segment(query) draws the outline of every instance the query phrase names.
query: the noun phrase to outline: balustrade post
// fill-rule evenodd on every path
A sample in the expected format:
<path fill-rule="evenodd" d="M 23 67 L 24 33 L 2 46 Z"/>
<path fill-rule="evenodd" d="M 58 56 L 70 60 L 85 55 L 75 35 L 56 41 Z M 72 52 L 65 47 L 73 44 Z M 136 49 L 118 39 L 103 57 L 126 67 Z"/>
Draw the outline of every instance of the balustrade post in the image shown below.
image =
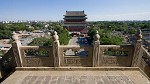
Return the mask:
<path fill-rule="evenodd" d="M 18 67 L 22 67 L 22 60 L 20 51 L 19 47 L 21 46 L 21 43 L 19 39 L 19 34 L 17 34 L 14 32 L 13 31 L 13 36 L 12 37 L 14 42 L 12 44 L 13 51 L 15 58 L 17 66 Z"/>
<path fill-rule="evenodd" d="M 142 54 L 141 48 L 142 50 L 141 46 L 142 48 L 142 33 L 140 29 L 138 29 L 136 36 L 136 42 L 134 46 L 134 52 L 132 61 L 132 65 L 130 66 L 135 67 L 137 67 L 142 57 L 141 52 Z"/>
<path fill-rule="evenodd" d="M 59 40 L 59 36 L 58 36 L 56 31 L 55 30 L 53 37 L 53 49 L 54 63 L 54 67 L 59 67 L 60 66 L 60 62 L 59 51 L 59 47 L 60 45 Z"/>
<path fill-rule="evenodd" d="M 96 34 L 92 37 L 94 38 L 93 45 L 93 60 L 92 64 L 93 62 L 92 66 L 95 67 L 99 66 L 100 64 L 100 57 L 101 59 L 100 54 L 100 40 L 99 42 L 100 37 L 98 33 L 98 31 L 96 31 Z"/>

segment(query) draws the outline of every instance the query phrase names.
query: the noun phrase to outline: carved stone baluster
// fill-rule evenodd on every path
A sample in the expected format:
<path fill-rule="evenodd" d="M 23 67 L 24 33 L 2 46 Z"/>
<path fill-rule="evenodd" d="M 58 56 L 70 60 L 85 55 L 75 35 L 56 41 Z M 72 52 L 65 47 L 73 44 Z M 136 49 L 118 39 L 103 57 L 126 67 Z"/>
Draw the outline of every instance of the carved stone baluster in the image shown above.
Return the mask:
<path fill-rule="evenodd" d="M 56 31 L 55 30 L 53 37 L 53 51 L 54 61 L 54 65 L 55 67 L 59 67 L 60 66 L 60 62 L 59 51 L 59 47 L 60 45 L 59 40 L 59 36 L 58 36 Z"/>
<path fill-rule="evenodd" d="M 95 67 L 100 66 L 98 65 L 102 64 L 102 59 L 101 58 L 103 57 L 100 57 L 100 40 L 99 42 L 100 37 L 98 33 L 98 31 L 96 31 L 96 34 L 92 37 L 94 38 L 93 45 L 93 62 L 92 66 Z"/>
<path fill-rule="evenodd" d="M 20 48 L 21 44 L 21 43 L 18 36 L 20 35 L 18 33 L 17 35 L 14 31 L 13 34 L 13 36 L 12 37 L 14 42 L 12 44 L 13 51 L 15 58 L 17 66 L 18 67 L 22 67 L 23 65 L 22 64 L 22 60 L 20 50 L 19 46 Z"/>
<path fill-rule="evenodd" d="M 136 42 L 134 46 L 135 46 L 134 49 L 135 47 L 134 52 L 134 53 L 132 61 L 132 65 L 130 66 L 137 67 L 138 66 L 142 57 L 141 52 L 142 54 L 141 50 L 142 42 L 142 33 L 140 29 L 138 29 L 136 36 Z"/>

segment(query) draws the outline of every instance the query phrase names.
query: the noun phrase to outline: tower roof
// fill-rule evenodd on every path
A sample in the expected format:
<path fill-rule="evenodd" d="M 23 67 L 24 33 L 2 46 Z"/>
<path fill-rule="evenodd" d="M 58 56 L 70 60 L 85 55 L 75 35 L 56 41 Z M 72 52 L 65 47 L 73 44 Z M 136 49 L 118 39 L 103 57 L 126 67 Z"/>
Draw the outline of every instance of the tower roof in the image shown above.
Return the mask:
<path fill-rule="evenodd" d="M 66 15 L 63 16 L 86 16 L 86 14 L 84 14 L 84 11 L 66 11 Z"/>

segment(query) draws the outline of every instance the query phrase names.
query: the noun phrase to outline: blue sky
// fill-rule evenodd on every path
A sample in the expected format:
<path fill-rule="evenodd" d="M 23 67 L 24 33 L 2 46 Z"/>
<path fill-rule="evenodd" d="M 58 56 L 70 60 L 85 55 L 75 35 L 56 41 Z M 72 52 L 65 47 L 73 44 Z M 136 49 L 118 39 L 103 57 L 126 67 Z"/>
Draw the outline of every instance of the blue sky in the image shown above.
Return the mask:
<path fill-rule="evenodd" d="M 120 20 L 150 20 L 150 0 L 0 0 L 0 21 L 4 21 L 6 20 L 10 21 L 21 20 L 43 20 L 47 21 L 51 20 L 55 21 L 62 20 L 66 10 L 71 11 L 80 11 L 84 10 L 87 15 L 88 19 L 88 21 L 93 21 Z"/>

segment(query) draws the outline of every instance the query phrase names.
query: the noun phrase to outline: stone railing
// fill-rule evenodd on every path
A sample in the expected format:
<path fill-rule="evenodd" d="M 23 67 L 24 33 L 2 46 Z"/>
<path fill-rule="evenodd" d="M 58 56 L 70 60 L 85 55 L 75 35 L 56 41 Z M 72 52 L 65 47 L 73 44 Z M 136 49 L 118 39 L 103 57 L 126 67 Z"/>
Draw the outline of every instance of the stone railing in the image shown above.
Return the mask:
<path fill-rule="evenodd" d="M 138 67 L 148 75 L 146 76 L 149 76 L 150 78 L 150 53 L 142 46 L 141 52 L 140 55 L 139 61 L 137 65 L 137 67 Z"/>
<path fill-rule="evenodd" d="M 141 33 L 140 30 L 137 34 L 137 40 L 135 44 L 136 45 L 100 45 L 100 40 L 99 42 L 100 37 L 98 33 L 98 32 L 93 36 L 94 40 L 92 45 L 88 46 L 67 45 L 60 45 L 59 42 L 59 38 L 56 31 L 55 33 L 54 31 L 53 40 L 53 45 L 48 47 L 48 46 L 43 47 L 41 46 L 22 46 L 20 41 L 18 39 L 18 35 L 15 34 L 13 35 L 14 41 L 12 45 L 12 47 L 9 51 L 3 58 L 2 65 L 4 68 L 5 58 L 9 58 L 10 55 L 12 55 L 12 57 L 14 61 L 10 62 L 8 62 L 4 69 L 12 63 L 14 63 L 13 66 L 13 68 L 17 66 L 18 67 L 69 67 L 75 66 L 92 67 L 116 66 L 129 67 L 140 67 L 149 77 L 150 73 L 150 68 L 148 64 L 150 57 L 149 53 L 142 47 Z M 14 54 L 10 54 L 11 53 L 12 53 Z"/>
<path fill-rule="evenodd" d="M 61 67 L 68 66 L 87 66 L 91 67 L 92 66 L 99 67 L 104 66 L 102 67 L 107 66 L 105 67 L 110 66 L 117 66 L 130 67 L 132 62 L 134 46 L 132 45 L 119 45 L 121 46 L 117 45 L 98 45 L 98 48 L 100 49 L 96 49 L 97 51 L 97 53 L 94 49 L 92 45 L 90 46 L 77 46 L 73 45 L 71 46 L 60 46 L 59 48 L 60 64 Z M 85 52 L 85 54 L 81 56 L 77 53 L 79 52 L 80 53 L 80 50 L 84 50 L 82 51 L 81 52 Z M 67 55 L 68 50 L 69 51 L 74 53 L 71 55 Z M 98 55 L 97 60 L 94 60 L 93 56 L 94 58 L 97 54 Z M 95 63 L 96 65 L 93 64 Z"/>
<path fill-rule="evenodd" d="M 100 60 L 100 64 L 98 65 L 103 66 L 124 66 L 128 67 L 131 66 L 133 55 L 134 46 L 132 45 L 119 45 L 121 46 L 117 45 L 100 45 L 100 56 L 102 58 L 98 60 Z"/>
<path fill-rule="evenodd" d="M 8 49 L 8 52 L 2 57 L 1 61 L 0 65 L 1 63 L 0 68 L 1 66 L 1 74 L 2 76 L 6 76 L 8 74 L 13 70 L 14 70 L 17 65 L 16 66 L 15 56 L 14 56 L 12 48 L 11 47 L 9 51 Z"/>
<path fill-rule="evenodd" d="M 93 53 L 92 46 L 79 46 L 74 45 L 70 46 L 60 46 L 59 50 L 60 48 L 59 56 L 60 54 L 60 60 L 61 58 L 60 62 L 60 66 L 88 66 L 88 67 L 92 66 L 92 55 Z"/>
<path fill-rule="evenodd" d="M 19 46 L 20 50 L 22 65 L 24 67 L 50 67 L 54 66 L 54 60 L 53 56 L 52 47 L 48 47 L 42 46 L 44 47 L 40 46 L 20 46 L 20 48 Z"/>
<path fill-rule="evenodd" d="M 136 35 L 136 42 L 134 46 L 134 53 L 132 61 L 132 63 L 131 67 L 138 67 L 144 72 L 145 72 L 146 75 L 150 77 L 150 54 L 142 45 L 142 34 L 141 30 L 138 30 L 137 34 Z"/>

